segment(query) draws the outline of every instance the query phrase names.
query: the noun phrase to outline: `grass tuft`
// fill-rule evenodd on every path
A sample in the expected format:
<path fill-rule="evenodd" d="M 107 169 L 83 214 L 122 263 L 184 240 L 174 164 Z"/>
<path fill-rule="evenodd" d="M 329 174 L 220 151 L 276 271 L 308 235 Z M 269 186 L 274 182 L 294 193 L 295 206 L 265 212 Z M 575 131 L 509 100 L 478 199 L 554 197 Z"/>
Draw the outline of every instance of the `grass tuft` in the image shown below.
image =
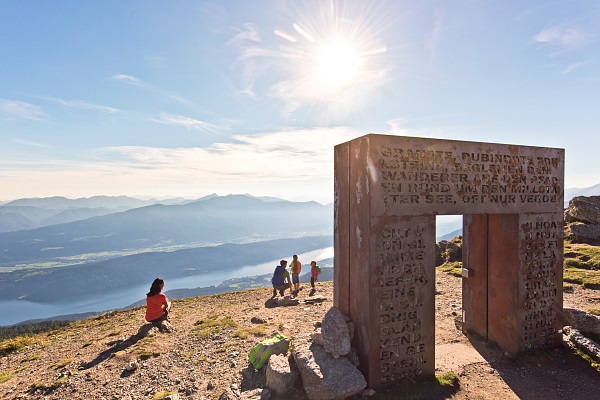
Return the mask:
<path fill-rule="evenodd" d="M 216 333 L 220 332 L 224 328 L 235 328 L 239 325 L 229 317 L 218 318 L 218 316 L 213 315 L 205 319 L 199 320 L 195 323 L 191 331 L 193 334 L 199 338 L 204 338 Z"/>
<path fill-rule="evenodd" d="M 162 400 L 166 398 L 168 396 L 179 393 L 175 391 L 162 391 L 155 393 L 151 400 Z"/>
<path fill-rule="evenodd" d="M 596 289 L 600 287 L 600 271 L 592 271 L 583 269 L 573 268 L 565 268 L 564 273 L 563 280 L 567 282 L 579 284 L 586 288 Z"/>
<path fill-rule="evenodd" d="M 458 277 L 462 277 L 462 262 L 453 262 L 449 263 L 445 263 L 437 267 L 440 271 L 445 272 L 451 275 Z"/>
<path fill-rule="evenodd" d="M 67 359 L 60 362 L 59 362 L 55 365 L 55 369 L 59 369 L 64 367 L 70 364 L 75 360 L 71 359 Z"/>
<path fill-rule="evenodd" d="M 233 333 L 233 336 L 242 339 L 247 339 L 249 335 L 252 335 L 256 337 L 261 337 L 266 336 L 266 327 L 261 325 L 257 326 L 254 326 L 245 328 L 241 328 L 237 330 Z"/>
<path fill-rule="evenodd" d="M 0 372 L 0 384 L 5 382 L 11 379 L 11 378 L 15 376 L 13 374 L 9 372 L 3 371 L 4 372 Z"/>
<path fill-rule="evenodd" d="M 39 343 L 40 341 L 32 336 L 20 336 L 9 339 L 0 342 L 0 357 L 8 356 L 7 355 L 18 351 L 26 347 Z"/>
<path fill-rule="evenodd" d="M 600 373 L 600 363 L 596 362 L 593 358 L 583 351 L 579 349 L 576 349 L 576 354 L 590 364 L 590 366 Z"/>

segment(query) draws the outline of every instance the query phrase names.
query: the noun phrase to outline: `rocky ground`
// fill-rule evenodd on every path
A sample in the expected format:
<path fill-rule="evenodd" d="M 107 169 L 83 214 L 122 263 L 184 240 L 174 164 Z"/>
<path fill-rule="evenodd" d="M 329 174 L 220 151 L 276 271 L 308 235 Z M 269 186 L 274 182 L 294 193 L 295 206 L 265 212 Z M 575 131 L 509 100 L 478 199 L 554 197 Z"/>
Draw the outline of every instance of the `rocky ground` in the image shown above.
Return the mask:
<path fill-rule="evenodd" d="M 314 331 L 313 322 L 321 320 L 325 312 L 332 306 L 333 290 L 331 282 L 319 283 L 317 294 L 326 297 L 322 303 L 270 308 L 265 307 L 272 291 L 268 288 L 174 301 L 172 316 L 172 333 L 161 333 L 153 330 L 141 340 L 138 334 L 143 325 L 144 308 L 111 313 L 76 323 L 53 333 L 39 335 L 29 339 L 30 345 L 0 359 L 0 392 L 1 399 L 159 399 L 176 392 L 180 398 L 199 399 L 218 399 L 226 389 L 240 390 L 242 385 L 242 371 L 248 367 L 248 352 L 257 341 L 280 332 L 290 337 Z M 495 346 L 480 339 L 463 335 L 457 324 L 457 316 L 461 315 L 461 279 L 438 271 L 436 290 L 436 373 L 454 371 L 460 377 L 460 387 L 452 394 L 428 394 L 428 398 L 477 399 L 597 399 L 600 386 L 600 373 L 566 347 L 514 357 L 508 356 Z M 600 292 L 575 286 L 572 293 L 564 293 L 564 307 L 584 310 L 600 308 Z M 288 399 L 304 399 L 300 389 L 295 389 Z M 307 288 L 300 292 L 300 301 L 309 297 Z M 394 398 L 402 399 L 402 393 Z"/>

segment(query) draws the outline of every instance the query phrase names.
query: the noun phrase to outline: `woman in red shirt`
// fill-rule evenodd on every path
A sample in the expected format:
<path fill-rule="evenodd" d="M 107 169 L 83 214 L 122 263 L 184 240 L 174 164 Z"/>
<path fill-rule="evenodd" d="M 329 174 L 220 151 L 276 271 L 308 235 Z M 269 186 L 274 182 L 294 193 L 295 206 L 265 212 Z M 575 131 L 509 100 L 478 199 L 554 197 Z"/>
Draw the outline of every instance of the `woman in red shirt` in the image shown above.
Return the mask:
<path fill-rule="evenodd" d="M 161 292 L 164 286 L 164 280 L 161 278 L 156 278 L 153 282 L 149 292 L 147 294 L 146 302 L 147 306 L 146 311 L 145 320 L 156 326 L 160 326 L 161 322 L 167 319 L 171 304 L 165 295 Z"/>

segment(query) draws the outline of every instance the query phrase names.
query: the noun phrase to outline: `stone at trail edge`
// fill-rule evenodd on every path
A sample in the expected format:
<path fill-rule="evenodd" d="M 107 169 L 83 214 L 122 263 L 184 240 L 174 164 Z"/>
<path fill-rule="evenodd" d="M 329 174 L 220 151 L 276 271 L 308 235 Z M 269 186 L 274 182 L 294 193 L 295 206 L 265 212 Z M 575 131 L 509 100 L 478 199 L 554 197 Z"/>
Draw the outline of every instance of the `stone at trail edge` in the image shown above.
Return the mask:
<path fill-rule="evenodd" d="M 343 398 L 351 396 L 359 392 L 367 386 L 366 380 L 358 369 L 345 357 L 334 358 L 332 355 L 325 351 L 324 347 L 310 342 L 309 336 L 300 336 L 293 339 L 293 355 L 301 375 L 303 386 L 307 396 L 311 400 L 330 400 Z"/>
<path fill-rule="evenodd" d="M 346 355 L 351 351 L 351 342 L 350 335 L 346 321 L 340 310 L 335 307 L 331 307 L 327 312 L 323 318 L 321 331 L 324 341 L 325 350 L 335 358 Z"/>
<path fill-rule="evenodd" d="M 274 355 L 270 357 L 266 367 L 266 387 L 274 393 L 278 395 L 284 395 L 293 388 L 298 377 L 298 372 L 294 365 L 291 365 L 290 361 L 287 355 L 280 354 L 282 355 Z"/>

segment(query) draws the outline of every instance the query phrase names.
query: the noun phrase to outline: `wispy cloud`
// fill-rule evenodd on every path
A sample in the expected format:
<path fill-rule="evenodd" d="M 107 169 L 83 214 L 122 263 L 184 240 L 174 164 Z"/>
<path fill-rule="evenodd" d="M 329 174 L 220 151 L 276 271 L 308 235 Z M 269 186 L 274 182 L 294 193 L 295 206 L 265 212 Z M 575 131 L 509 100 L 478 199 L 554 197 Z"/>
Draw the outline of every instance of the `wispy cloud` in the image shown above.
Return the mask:
<path fill-rule="evenodd" d="M 346 128 L 319 128 L 308 130 L 293 130 L 248 136 L 233 136 L 233 143 L 217 143 L 205 148 L 155 148 L 131 146 L 105 148 L 102 153 L 102 157 L 114 154 L 123 166 L 154 170 L 159 169 L 170 170 L 196 177 L 205 182 L 251 180 L 259 180 L 266 179 L 270 181 L 287 180 L 299 180 L 318 177 L 331 174 L 333 163 L 333 146 L 360 135 L 356 131 Z"/>
<path fill-rule="evenodd" d="M 199 120 L 184 116 L 168 114 L 169 113 L 161 113 L 159 117 L 152 120 L 155 122 L 168 125 L 184 127 L 190 129 L 194 129 L 207 132 L 210 131 L 214 131 L 218 129 L 218 127 L 212 124 Z"/>
<path fill-rule="evenodd" d="M 39 106 L 26 102 L 18 100 L 0 99 L 0 118 L 8 120 L 18 120 L 22 119 L 40 121 L 44 120 L 47 116 Z"/>
<path fill-rule="evenodd" d="M 68 108 L 86 110 L 94 110 L 103 112 L 108 113 L 116 113 L 120 111 L 117 108 L 90 103 L 83 100 L 64 100 L 59 98 L 45 97 L 47 99 L 53 101 L 62 105 Z"/>
<path fill-rule="evenodd" d="M 13 142 L 21 145 L 28 146 L 44 148 L 51 148 L 51 146 L 46 144 L 41 143 L 27 140 L 19 138 L 15 138 L 14 140 L 13 138 Z"/>
<path fill-rule="evenodd" d="M 286 198 L 322 199 L 326 202 L 331 201 L 333 186 L 333 146 L 364 134 L 346 127 L 298 130 L 286 130 L 249 136 L 235 136 L 233 143 L 219 143 L 203 148 L 163 148 L 132 146 L 103 148 L 91 154 L 79 156 L 85 160 L 28 159 L 24 161 L 0 160 L 0 175 L 11 191 L 4 193 L 0 190 L 0 198 L 31 196 L 33 186 L 37 196 L 58 194 L 72 196 L 99 194 L 141 194 L 174 195 L 220 191 L 226 193 L 243 193 L 248 192 L 259 195 L 282 195 Z"/>
<path fill-rule="evenodd" d="M 142 87 L 147 86 L 141 80 L 135 77 L 129 75 L 123 74 L 116 74 L 109 78 L 111 80 L 120 82 L 136 86 L 140 86 Z"/>
<path fill-rule="evenodd" d="M 555 55 L 571 50 L 583 47 L 590 43 L 594 39 L 593 35 L 586 32 L 582 28 L 565 24 L 561 24 L 555 26 L 543 29 L 533 37 L 533 42 L 551 48 L 554 56 Z"/>
<path fill-rule="evenodd" d="M 584 65 L 588 63 L 584 61 L 582 62 L 572 63 L 566 66 L 561 72 L 566 75 L 578 69 Z"/>
<path fill-rule="evenodd" d="M 139 78 L 130 75 L 122 74 L 116 74 L 106 79 L 110 81 L 117 82 L 123 84 L 129 85 L 140 88 L 148 92 L 156 94 L 161 97 L 170 99 L 176 102 L 188 105 L 192 103 L 189 100 L 182 96 L 176 93 L 159 88 L 146 82 Z"/>
<path fill-rule="evenodd" d="M 242 88 L 238 92 L 244 94 L 250 97 L 255 97 L 254 86 L 256 79 L 263 73 L 273 66 L 272 62 L 279 57 L 278 51 L 270 50 L 262 43 L 262 39 L 255 24 L 246 23 L 242 30 L 238 31 L 226 44 L 233 48 L 237 53 L 237 58 L 234 67 L 239 67 L 241 71 Z"/>

